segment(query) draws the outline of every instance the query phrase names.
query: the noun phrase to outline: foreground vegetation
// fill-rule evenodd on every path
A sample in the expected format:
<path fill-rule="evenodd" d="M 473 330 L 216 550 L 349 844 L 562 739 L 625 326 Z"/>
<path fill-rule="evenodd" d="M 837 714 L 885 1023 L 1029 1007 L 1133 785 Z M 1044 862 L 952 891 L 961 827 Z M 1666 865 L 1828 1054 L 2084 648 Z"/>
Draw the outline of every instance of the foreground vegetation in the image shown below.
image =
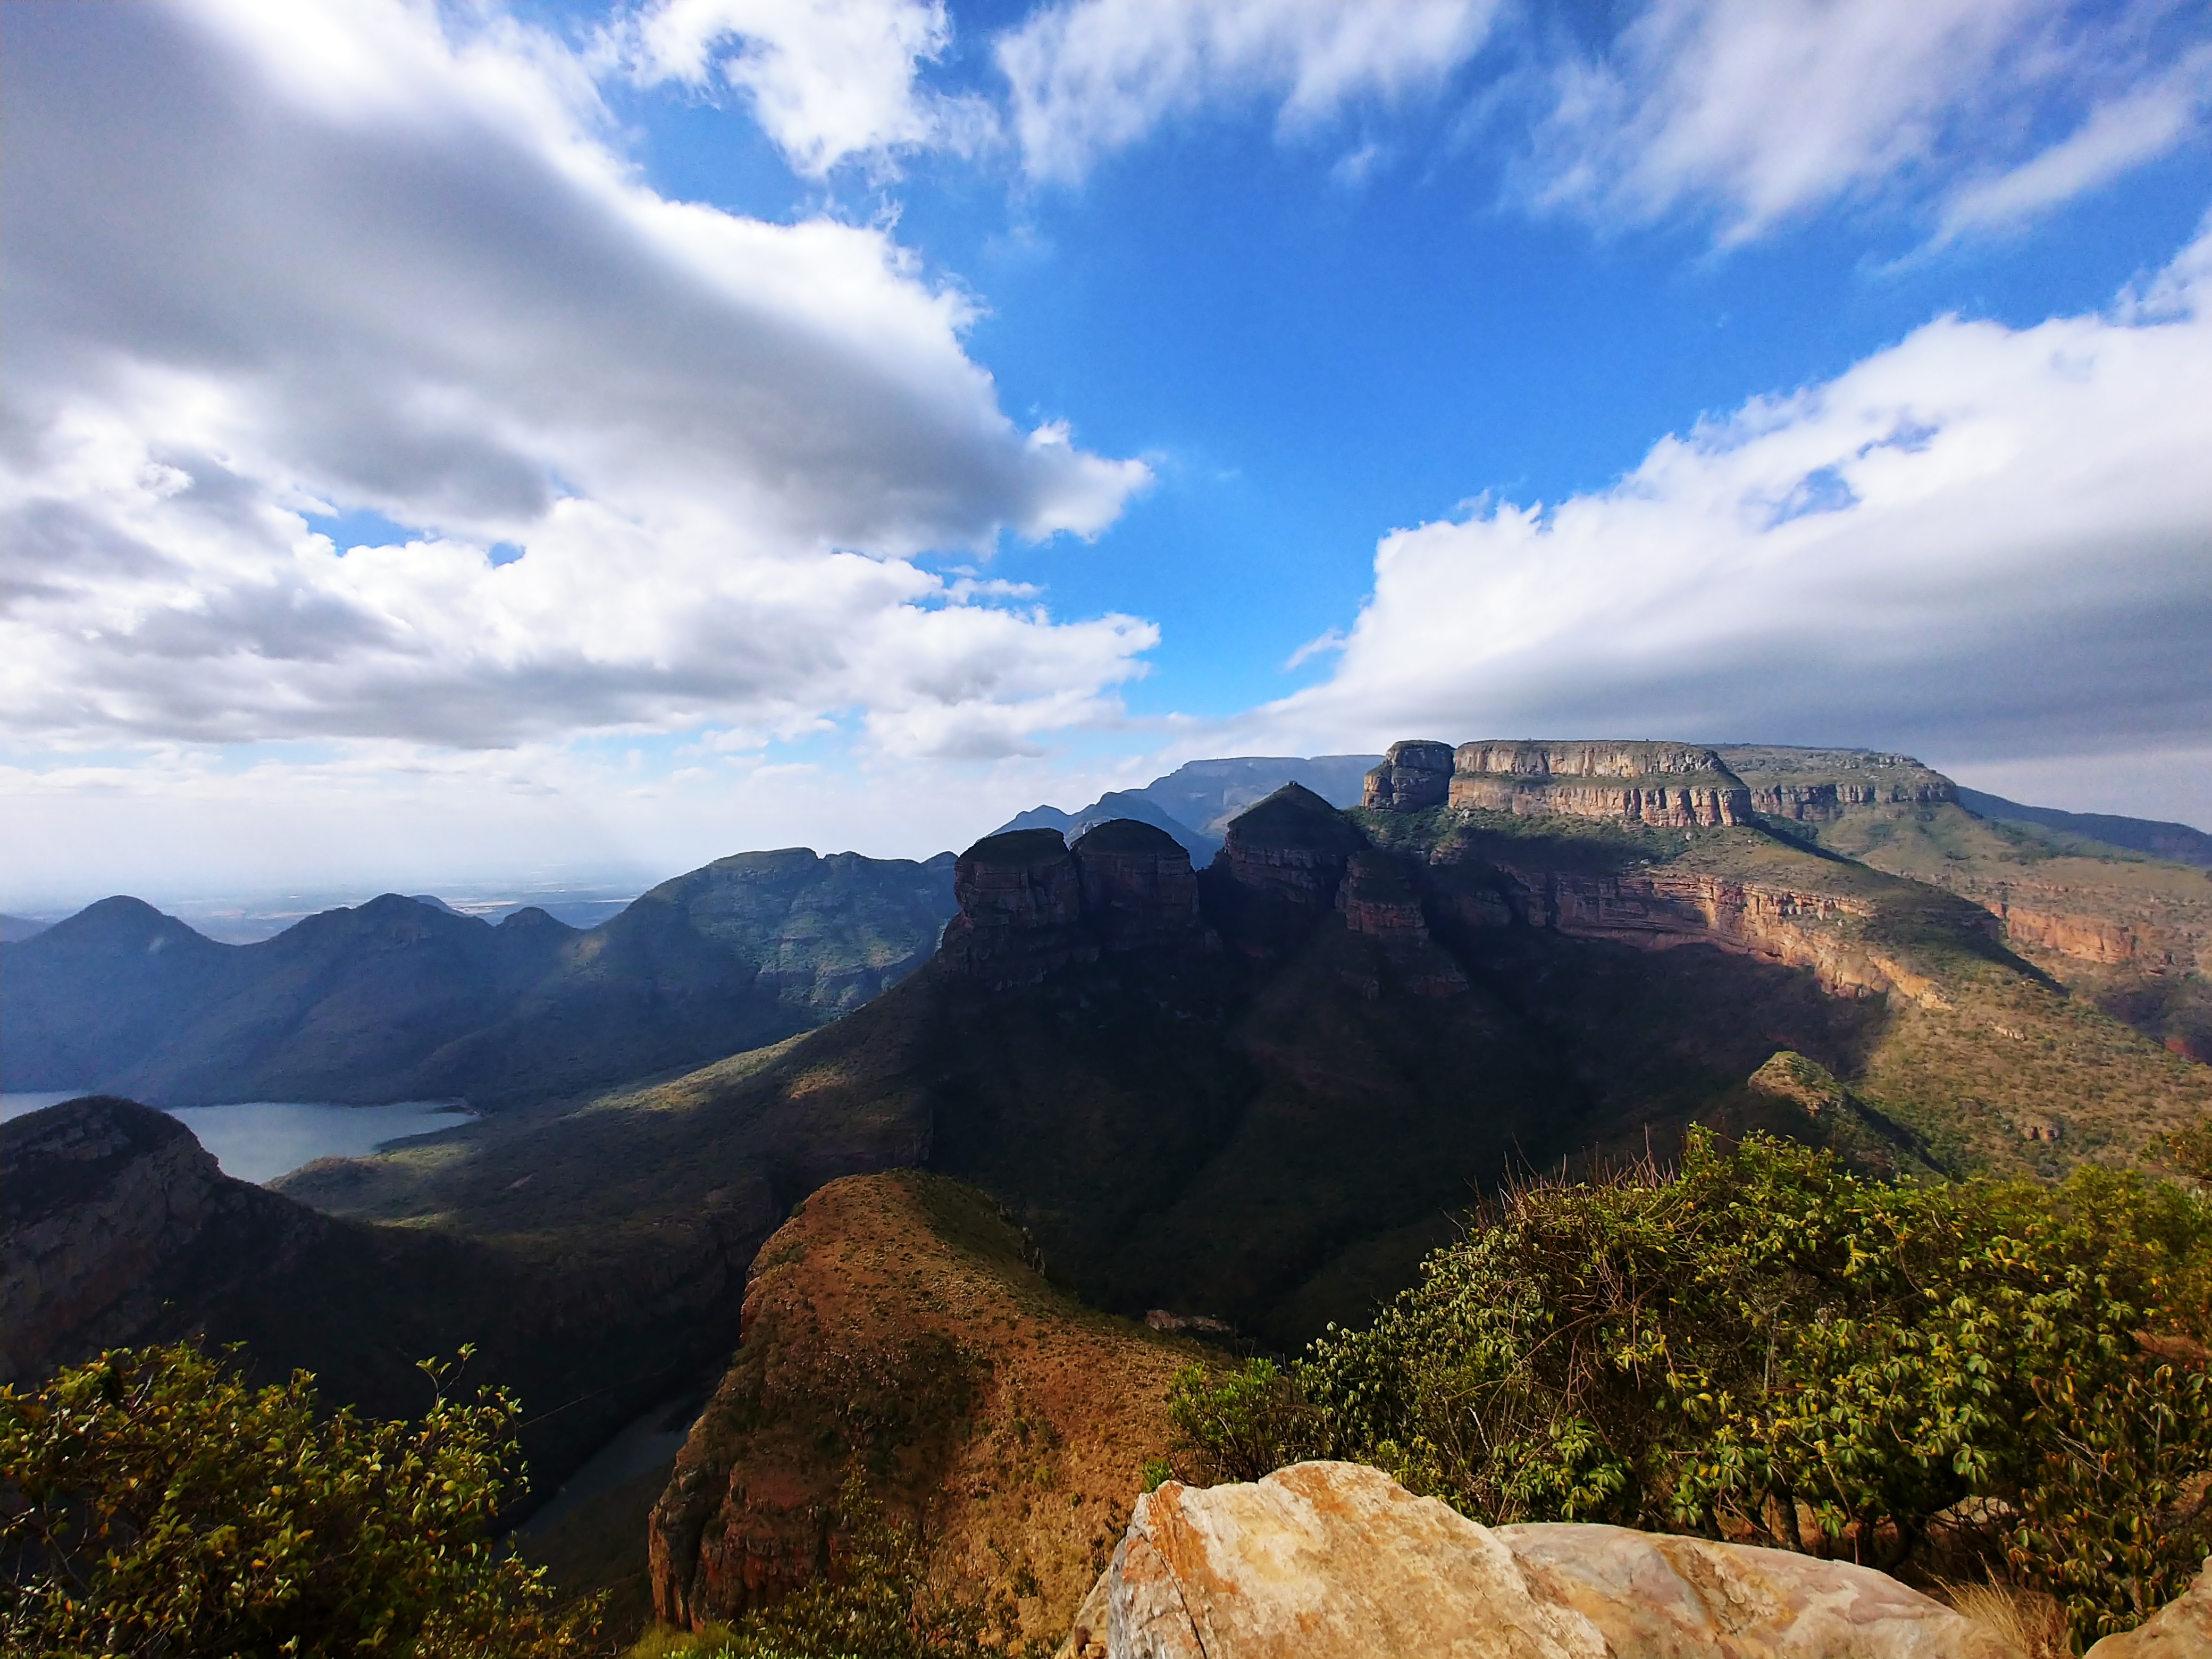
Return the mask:
<path fill-rule="evenodd" d="M 311 1376 L 254 1390 L 222 1359 L 180 1345 L 112 1352 L 63 1372 L 33 1395 L 0 1388 L 0 1650 L 27 1659 L 99 1655 L 161 1655 L 163 1658 L 392 1656 L 404 1659 L 560 1659 L 589 1651 L 598 1609 L 590 1600 L 556 1610 L 552 1589 L 488 1534 L 504 1494 L 523 1484 L 505 1472 L 514 1457 L 513 1398 L 487 1390 L 471 1402 L 446 1398 L 451 1367 L 424 1365 L 435 1402 L 418 1422 L 363 1421 L 349 1410 L 319 1414 Z"/>
<path fill-rule="evenodd" d="M 1702 1534 L 1923 1570 L 1988 1572 L 2059 1600 L 2078 1640 L 2132 1626 L 2183 1589 L 2212 1546 L 2212 1386 L 2204 1341 L 2212 1323 L 2212 1207 L 2171 1183 L 2085 1167 L 2055 1186 L 1993 1182 L 1891 1186 L 1852 1176 L 1828 1155 L 1759 1136 L 1733 1145 L 1696 1133 L 1675 1175 L 1643 1166 L 1607 1181 L 1534 1186 L 1510 1194 L 1363 1331 L 1332 1331 L 1285 1375 L 1261 1360 L 1222 1380 L 1189 1370 L 1178 1380 L 1176 1411 L 1202 1476 L 1248 1478 L 1304 1455 L 1365 1461 L 1486 1522 L 1589 1521 Z M 2172 1148 L 2181 1160 L 2204 1149 L 2183 1136 Z"/>

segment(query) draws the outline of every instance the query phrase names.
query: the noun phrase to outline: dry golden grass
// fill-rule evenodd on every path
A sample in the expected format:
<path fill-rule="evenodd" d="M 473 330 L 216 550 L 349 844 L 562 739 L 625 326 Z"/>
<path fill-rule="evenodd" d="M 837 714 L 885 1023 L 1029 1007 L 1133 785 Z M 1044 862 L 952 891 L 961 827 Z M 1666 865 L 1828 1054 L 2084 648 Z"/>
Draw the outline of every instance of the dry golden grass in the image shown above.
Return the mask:
<path fill-rule="evenodd" d="M 2072 1659 L 2064 1616 L 2057 1601 L 2048 1595 L 1996 1583 L 1958 1583 L 1938 1580 L 1940 1595 L 1958 1612 L 1990 1629 L 2025 1659 Z"/>

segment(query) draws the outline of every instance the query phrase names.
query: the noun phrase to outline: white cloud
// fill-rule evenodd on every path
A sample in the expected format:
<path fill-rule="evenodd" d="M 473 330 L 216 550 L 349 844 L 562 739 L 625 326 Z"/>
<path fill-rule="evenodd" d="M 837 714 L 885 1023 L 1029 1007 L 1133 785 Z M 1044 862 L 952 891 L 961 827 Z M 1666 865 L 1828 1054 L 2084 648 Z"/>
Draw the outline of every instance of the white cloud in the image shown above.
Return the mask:
<path fill-rule="evenodd" d="M 2072 134 L 2009 171 L 1968 184 L 1954 191 L 1944 212 L 1942 234 L 1948 240 L 1973 231 L 2011 227 L 2170 152 L 2201 131 L 2212 99 L 2212 46 L 2202 46 L 2189 52 L 2168 72 L 2094 109 Z"/>
<path fill-rule="evenodd" d="M 1753 6 L 1724 0 L 1658 0 L 1638 15 L 1601 58 L 1570 58 L 1555 71 L 1556 103 L 1538 133 L 1532 193 L 1540 204 L 1572 206 L 1601 217 L 1648 222 L 1685 207 L 1717 206 L 1726 240 L 1746 240 L 1786 216 L 1933 160 L 1954 110 L 1991 85 L 2000 58 L 2048 8 L 2032 0 L 1916 0 L 1910 5 L 1833 4 L 1831 0 L 1765 0 Z"/>
<path fill-rule="evenodd" d="M 1392 4 L 1342 4 L 1334 0 L 1214 0 L 1204 4 L 1160 3 L 1158 0 L 1072 0 L 1042 9 L 999 41 L 997 58 L 1011 86 L 1012 125 L 1031 177 L 1073 183 L 1104 155 L 1134 143 L 1164 122 L 1213 106 L 1273 101 L 1286 131 L 1322 121 L 1359 100 L 1393 101 L 1430 91 L 1480 48 L 1489 32 L 1498 0 L 1402 0 Z"/>
<path fill-rule="evenodd" d="M 795 732 L 850 712 L 887 743 L 1029 744 L 1065 709 L 1104 708 L 1157 631 L 1128 617 L 1066 623 L 921 568 L 918 553 L 1103 528 L 1149 473 L 1078 449 L 1063 424 L 1018 430 L 961 343 L 966 301 L 928 282 L 885 231 L 822 221 L 777 226 L 659 198 L 613 150 L 585 66 L 548 38 L 504 21 L 353 0 L 341 6 L 8 8 L 1 250 L 9 316 L 9 372 L 0 398 L 0 709 L 15 736 L 55 741 L 341 736 L 495 744 L 613 726 L 672 729 L 711 722 Z M 422 529 L 402 545 L 334 549 L 307 521 L 335 506 Z M 526 555 L 495 568 L 486 550 L 504 541 Z"/>
<path fill-rule="evenodd" d="M 989 118 L 980 103 L 935 97 L 917 83 L 921 66 L 940 57 L 951 41 L 951 26 L 942 0 L 661 0 L 628 17 L 611 38 L 614 52 L 646 85 L 672 79 L 704 92 L 718 79 L 749 95 L 757 120 L 798 172 L 819 179 L 848 157 L 970 141 Z"/>
<path fill-rule="evenodd" d="M 1941 318 L 1830 381 L 1662 441 L 1618 486 L 1545 508 L 1501 504 L 1472 519 L 1394 532 L 1379 544 L 1373 589 L 1328 681 L 1262 709 L 1241 736 L 1367 747 L 1403 736 L 1626 735 L 1917 746 L 1955 760 L 2129 753 L 2199 744 L 2212 723 L 2212 315 L 2209 234 L 2153 289 L 2159 300 L 2022 329 Z"/>
<path fill-rule="evenodd" d="M 1943 215 L 1948 234 L 2004 223 L 2090 189 L 2182 143 L 2201 117 L 2203 69 L 2162 70 L 2156 60 L 2160 4 L 2137 5 L 2118 19 L 2044 0 L 1913 0 L 1913 4 L 1837 4 L 1834 0 L 1653 0 L 1597 54 L 1567 56 L 1549 69 L 1550 96 L 1517 187 L 1532 206 L 1575 210 L 1605 223 L 1645 223 L 1689 212 L 1715 215 L 1723 246 L 1747 241 L 1785 222 L 1845 199 L 1949 200 Z M 2086 106 L 2074 137 L 2027 160 L 2039 124 Z"/>

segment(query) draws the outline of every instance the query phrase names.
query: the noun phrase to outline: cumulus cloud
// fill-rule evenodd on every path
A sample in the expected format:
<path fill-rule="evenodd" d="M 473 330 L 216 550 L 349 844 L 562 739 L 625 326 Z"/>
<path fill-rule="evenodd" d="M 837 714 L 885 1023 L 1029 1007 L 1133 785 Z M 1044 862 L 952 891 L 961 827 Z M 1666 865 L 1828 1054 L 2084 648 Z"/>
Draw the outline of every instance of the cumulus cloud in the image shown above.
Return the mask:
<path fill-rule="evenodd" d="M 1017 429 L 961 342 L 968 301 L 928 281 L 887 232 L 821 220 L 778 226 L 659 198 L 613 149 L 586 64 L 512 21 L 352 0 L 343 6 L 9 9 L 0 266 L 9 313 L 9 373 L 0 398 L 0 520 L 9 575 L 0 605 L 0 708 L 19 738 L 382 737 L 484 745 L 606 726 L 726 723 L 793 732 L 853 709 L 890 744 L 1025 742 L 1069 708 L 1098 708 L 1157 634 L 1125 616 L 1066 624 L 923 569 L 919 553 L 1103 528 L 1148 472 L 1079 449 L 1064 426 Z M 411 530 L 404 542 L 348 549 L 320 532 L 333 515 L 365 510 Z M 526 556 L 494 566 L 496 543 Z"/>
<path fill-rule="evenodd" d="M 2212 282 L 2209 235 L 2138 300 L 2023 329 L 1941 318 L 1821 386 L 1747 403 L 1731 416 L 1662 441 L 1617 486 L 1546 507 L 1497 501 L 1474 517 L 1392 533 L 1377 548 L 1374 587 L 1328 681 L 1267 708 L 1252 729 L 1359 747 L 1407 735 L 1609 734 L 1913 745 L 1957 759 L 2200 746 L 2212 714 Z"/>
<path fill-rule="evenodd" d="M 951 26 L 942 0 L 658 0 L 610 31 L 608 46 L 642 84 L 676 81 L 705 93 L 718 81 L 749 96 L 756 118 L 797 172 L 818 179 L 853 155 L 878 157 L 900 149 L 970 143 L 988 128 L 989 112 L 978 100 L 945 99 L 919 85 L 921 66 L 940 57 L 951 41 Z"/>
<path fill-rule="evenodd" d="M 1011 88 L 1011 125 L 1031 177 L 1065 182 L 1079 179 L 1100 157 L 1139 141 L 1164 121 L 1212 106 L 1272 102 L 1286 130 L 1322 120 L 1358 100 L 1392 101 L 1431 90 L 1483 46 L 1498 0 L 1405 0 L 1389 5 L 1336 3 L 1336 0 L 1218 0 L 1208 4 L 1162 4 L 1154 0 L 1072 0 L 1041 9 L 998 42 L 997 58 Z"/>

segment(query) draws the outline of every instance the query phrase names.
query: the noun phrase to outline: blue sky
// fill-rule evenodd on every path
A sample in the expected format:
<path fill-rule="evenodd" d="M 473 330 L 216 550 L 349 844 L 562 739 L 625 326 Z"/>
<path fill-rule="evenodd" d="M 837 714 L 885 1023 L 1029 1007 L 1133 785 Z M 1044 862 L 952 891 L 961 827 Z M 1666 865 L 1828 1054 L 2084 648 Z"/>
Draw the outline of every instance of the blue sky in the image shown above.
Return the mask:
<path fill-rule="evenodd" d="M 550 867 L 666 872 L 749 845 L 928 854 L 1041 799 L 1070 805 L 1202 754 L 1371 750 L 1401 736 L 1639 735 L 1905 748 L 1976 784 L 2051 804 L 2212 821 L 2212 24 L 2198 6 L 1935 0 L 1910 8 L 1775 0 L 1547 8 L 1480 0 L 941 6 L 906 0 L 434 8 L 363 4 L 6 8 L 0 253 L 15 337 L 6 370 L 0 689 L 7 902 L 310 880 L 405 885 Z"/>

